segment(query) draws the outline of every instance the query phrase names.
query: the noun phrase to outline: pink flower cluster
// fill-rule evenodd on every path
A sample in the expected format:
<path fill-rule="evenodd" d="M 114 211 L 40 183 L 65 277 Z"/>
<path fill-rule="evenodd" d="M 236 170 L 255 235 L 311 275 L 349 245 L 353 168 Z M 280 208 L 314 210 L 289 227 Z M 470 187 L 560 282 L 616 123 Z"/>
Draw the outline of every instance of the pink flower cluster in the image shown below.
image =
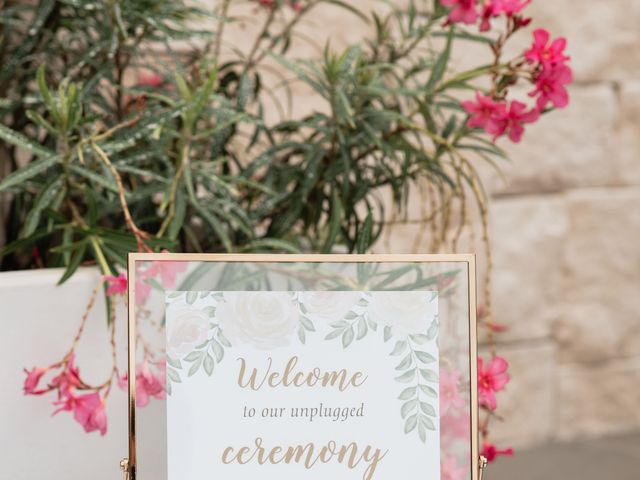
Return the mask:
<path fill-rule="evenodd" d="M 503 358 L 499 356 L 494 356 L 485 368 L 483 359 L 479 356 L 478 361 L 478 395 L 480 405 L 485 407 L 493 411 L 497 408 L 497 402 L 495 394 L 505 388 L 510 379 L 509 375 L 506 373 L 508 368 L 508 362 Z"/>
<path fill-rule="evenodd" d="M 150 296 L 152 287 L 148 280 L 154 279 L 158 280 L 163 288 L 170 289 L 175 286 L 178 274 L 184 272 L 187 266 L 186 262 L 155 261 L 150 263 L 148 267 L 137 269 L 135 286 L 136 290 L 136 302 L 139 306 L 145 304 Z"/>
<path fill-rule="evenodd" d="M 533 69 L 531 75 L 535 88 L 528 95 L 537 99 L 534 107 L 530 109 L 522 102 L 515 100 L 497 99 L 477 91 L 475 101 L 462 101 L 462 106 L 470 116 L 467 125 L 471 128 L 481 128 L 494 137 L 494 141 L 501 136 L 507 134 L 510 140 L 516 143 L 520 141 L 524 132 L 524 124 L 536 122 L 549 103 L 555 108 L 563 108 L 568 105 L 569 99 L 566 87 L 572 80 L 572 71 L 566 63 L 570 58 L 563 53 L 567 43 L 564 38 L 559 38 L 550 42 L 550 34 L 545 29 L 536 29 L 533 34 L 534 42 L 524 55 L 526 61 Z"/>
<path fill-rule="evenodd" d="M 165 398 L 166 366 L 164 362 L 156 362 L 157 371 L 155 372 L 151 369 L 151 365 L 146 360 L 137 365 L 136 370 L 136 407 L 145 407 L 149 402 L 152 397 L 160 400 Z M 128 375 L 126 374 L 118 380 L 118 384 L 121 389 L 126 391 L 128 386 Z"/>
<path fill-rule="evenodd" d="M 262 6 L 271 9 L 278 7 L 278 0 L 256 0 Z M 301 11 L 302 7 L 302 2 L 299 0 L 289 0 L 287 3 L 293 11 L 297 13 Z"/>
<path fill-rule="evenodd" d="M 57 391 L 57 398 L 52 404 L 58 408 L 54 411 L 53 416 L 62 411 L 73 412 L 74 419 L 81 424 L 86 432 L 99 431 L 101 435 L 105 435 L 107 430 L 107 419 L 105 411 L 104 399 L 97 390 L 90 393 L 80 393 L 91 389 L 81 380 L 79 369 L 75 364 L 75 356 L 72 352 L 62 363 L 43 368 L 34 368 L 30 370 L 25 370 L 27 376 L 24 382 L 24 394 L 29 395 L 40 395 L 52 391 Z M 42 378 L 49 370 L 61 368 L 57 376 L 53 377 L 46 387 L 38 388 Z"/>
<path fill-rule="evenodd" d="M 497 87 L 495 77 L 493 87 L 489 96 L 477 91 L 475 100 L 462 102 L 462 106 L 470 116 L 468 123 L 469 128 L 482 128 L 496 140 L 506 134 L 510 140 L 517 143 L 521 140 L 525 124 L 536 122 L 550 104 L 553 108 L 565 108 L 570 101 L 566 87 L 573 81 L 572 69 L 567 65 L 569 57 L 565 55 L 566 39 L 562 38 L 551 40 L 549 32 L 541 28 L 533 31 L 533 42 L 529 49 L 525 51 L 520 61 L 507 63 L 511 71 L 505 77 L 508 85 L 516 83 L 519 78 L 526 78 L 535 86 L 528 96 L 535 98 L 535 106 L 529 109 L 525 103 L 515 100 L 509 101 L 501 91 L 505 86 Z M 523 17 L 522 12 L 531 0 L 439 0 L 442 5 L 450 8 L 447 17 L 447 24 L 460 23 L 471 25 L 479 23 L 479 31 L 487 31 L 491 29 L 491 19 L 502 16 L 508 19 L 507 33 L 492 45 L 497 66 L 504 42 L 514 33 L 530 23 L 531 19 Z"/>
<path fill-rule="evenodd" d="M 448 14 L 447 23 L 463 23 L 469 25 L 473 25 L 481 18 L 480 31 L 488 31 L 490 28 L 490 19 L 504 15 L 510 18 L 516 18 L 519 25 L 524 26 L 529 23 L 530 19 L 523 18 L 518 15 L 532 0 L 486 0 L 479 6 L 477 0 L 439 0 L 443 6 L 452 8 Z"/>
<path fill-rule="evenodd" d="M 569 99 L 566 87 L 573 79 L 572 70 L 566 63 L 570 58 L 563 53 L 566 47 L 566 39 L 560 38 L 550 41 L 550 33 L 543 29 L 537 29 L 533 32 L 534 40 L 529 50 L 525 51 L 525 59 L 534 66 L 533 80 L 536 88 L 528 94 L 532 97 L 536 97 L 537 108 L 542 112 L 550 102 L 556 108 L 563 108 L 568 105 Z"/>

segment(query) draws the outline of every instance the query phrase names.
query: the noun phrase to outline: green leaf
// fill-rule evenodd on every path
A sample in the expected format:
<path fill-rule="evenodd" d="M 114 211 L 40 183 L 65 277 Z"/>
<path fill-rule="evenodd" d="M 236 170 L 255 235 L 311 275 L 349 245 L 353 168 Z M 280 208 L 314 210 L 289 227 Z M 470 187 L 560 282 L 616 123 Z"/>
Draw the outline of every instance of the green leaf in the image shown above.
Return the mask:
<path fill-rule="evenodd" d="M 216 360 L 219 364 L 221 362 L 224 356 L 224 350 L 222 346 L 216 341 L 212 340 L 210 344 Z"/>
<path fill-rule="evenodd" d="M 441 80 L 445 72 L 451 53 L 452 41 L 454 37 L 454 26 L 450 26 L 445 48 L 436 61 L 434 65 L 429 79 L 425 87 L 428 92 L 432 92 Z"/>
<path fill-rule="evenodd" d="M 416 369 L 413 369 L 409 370 L 403 374 L 395 378 L 396 381 L 403 383 L 407 383 L 415 379 L 417 373 Z"/>
<path fill-rule="evenodd" d="M 343 330 L 341 329 L 335 329 L 327 335 L 325 336 L 325 340 L 331 340 L 336 338 L 343 334 Z"/>
<path fill-rule="evenodd" d="M 304 316 L 300 316 L 300 322 L 306 330 L 313 332 L 315 332 L 315 328 L 313 324 L 308 318 Z"/>
<path fill-rule="evenodd" d="M 166 371 L 168 378 L 172 381 L 176 383 L 181 383 L 182 381 L 178 372 L 170 368 L 167 368 Z"/>
<path fill-rule="evenodd" d="M 331 210 L 328 225 L 327 235 L 322 248 L 322 253 L 330 253 L 340 230 L 340 226 L 342 213 L 342 204 L 337 189 L 333 189 L 331 199 Z"/>
<path fill-rule="evenodd" d="M 198 298 L 198 293 L 194 291 L 188 291 L 186 294 L 186 303 L 190 304 L 188 305 L 193 305 Z"/>
<path fill-rule="evenodd" d="M 426 352 L 419 351 L 415 351 L 415 354 L 419 360 L 423 363 L 427 364 L 432 363 L 436 361 L 436 358 L 430 354 Z"/>
<path fill-rule="evenodd" d="M 424 380 L 432 382 L 438 382 L 438 375 L 433 371 L 429 369 L 420 369 L 420 373 Z"/>
<path fill-rule="evenodd" d="M 36 176 L 45 172 L 55 165 L 59 163 L 60 158 L 57 154 L 52 156 L 33 161 L 29 163 L 25 166 L 15 171 L 10 174 L 0 182 L 0 192 L 17 185 L 21 185 L 28 180 Z"/>
<path fill-rule="evenodd" d="M 407 342 L 405 341 L 397 341 L 390 355 L 395 356 L 399 355 L 404 352 L 407 346 Z"/>
<path fill-rule="evenodd" d="M 57 284 L 60 285 L 67 281 L 76 271 L 84 259 L 88 243 L 86 239 L 81 242 L 76 250 L 72 254 L 68 265 L 63 275 L 60 279 Z"/>
<path fill-rule="evenodd" d="M 407 417 L 408 414 L 415 410 L 419 403 L 418 399 L 413 399 L 404 403 L 401 408 L 401 416 L 403 419 Z"/>
<path fill-rule="evenodd" d="M 182 368 L 181 362 L 179 360 L 175 360 L 170 357 L 167 354 L 166 359 L 166 363 L 171 366 L 175 368 L 180 369 Z"/>
<path fill-rule="evenodd" d="M 433 398 L 437 398 L 438 396 L 436 390 L 426 385 L 419 385 L 420 390 L 425 394 Z"/>
<path fill-rule="evenodd" d="M 347 348 L 352 342 L 354 338 L 354 331 L 352 327 L 346 329 L 343 334 L 342 337 L 342 342 L 343 348 Z"/>
<path fill-rule="evenodd" d="M 401 371 L 405 370 L 413 364 L 412 354 L 410 352 L 395 368 L 396 370 L 400 370 Z"/>
<path fill-rule="evenodd" d="M 359 340 L 363 338 L 366 335 L 368 330 L 367 325 L 365 320 L 361 317 L 358 322 L 357 325 L 357 332 L 356 339 Z"/>
<path fill-rule="evenodd" d="M 423 412 L 425 414 L 429 416 L 435 417 L 436 413 L 434 407 L 424 402 L 420 402 L 420 408 Z"/>
<path fill-rule="evenodd" d="M 406 435 L 415 429 L 417 424 L 417 415 L 413 415 L 409 417 L 408 417 L 406 421 L 404 427 L 404 431 Z"/>
<path fill-rule="evenodd" d="M 387 342 L 392 336 L 392 330 L 391 326 L 387 325 L 384 328 L 383 333 L 383 337 L 385 342 Z"/>
<path fill-rule="evenodd" d="M 39 157 L 50 157 L 55 155 L 55 153 L 26 137 L 22 134 L 0 124 L 0 139 L 10 144 L 23 149 Z"/>
<path fill-rule="evenodd" d="M 25 221 L 22 237 L 25 238 L 31 236 L 35 231 L 39 223 L 42 211 L 52 205 L 54 200 L 59 193 L 63 183 L 64 177 L 60 176 L 52 179 L 45 185 L 35 199 L 34 204 Z"/>
<path fill-rule="evenodd" d="M 417 387 L 408 387 L 402 391 L 398 398 L 401 400 L 407 400 L 414 397 L 415 396 L 417 391 Z"/>
<path fill-rule="evenodd" d="M 213 372 L 215 364 L 214 359 L 208 354 L 204 357 L 203 366 L 205 371 L 208 376 L 211 376 Z"/>
<path fill-rule="evenodd" d="M 299 326 L 297 330 L 297 332 L 299 339 L 302 344 L 305 344 L 306 340 L 306 336 L 304 328 L 301 326 Z"/>
<path fill-rule="evenodd" d="M 193 351 L 188 354 L 184 359 L 185 361 L 192 362 L 201 359 L 205 352 L 201 351 Z"/>

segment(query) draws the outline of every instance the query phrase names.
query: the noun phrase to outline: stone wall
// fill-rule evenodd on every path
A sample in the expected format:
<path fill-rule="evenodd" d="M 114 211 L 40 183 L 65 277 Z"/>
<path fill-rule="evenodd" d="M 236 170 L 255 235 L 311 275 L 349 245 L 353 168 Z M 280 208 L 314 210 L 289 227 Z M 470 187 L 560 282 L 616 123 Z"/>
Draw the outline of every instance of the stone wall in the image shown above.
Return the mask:
<path fill-rule="evenodd" d="M 512 161 L 503 165 L 506 182 L 487 172 L 486 180 L 491 192 L 491 234 L 494 258 L 493 297 L 495 320 L 508 326 L 508 332 L 498 335 L 498 351 L 510 361 L 513 380 L 499 399 L 500 412 L 506 422 L 494 422 L 494 441 L 521 448 L 547 442 L 640 429 L 640 55 L 639 2 L 635 0 L 589 0 L 588 5 L 576 5 L 575 0 L 537 0 L 528 8 L 536 23 L 550 30 L 553 36 L 567 36 L 575 77 L 569 109 L 553 113 L 529 128 L 521 145 L 502 144 L 509 151 Z M 422 227 L 416 223 L 420 209 L 417 197 L 409 209 L 410 224 L 396 225 L 388 242 L 378 251 L 415 252 L 414 238 Z M 353 19 L 341 16 L 331 20 L 331 30 L 340 32 L 331 44 L 352 40 L 359 27 Z M 465 65 L 477 52 L 458 52 L 458 61 Z M 351 2 L 366 8 L 374 2 Z M 428 244 L 426 240 L 417 250 L 427 252 Z M 530 37 L 524 35 L 522 49 Z"/>
<path fill-rule="evenodd" d="M 567 36 L 576 81 L 571 89 L 571 106 L 565 110 L 553 113 L 529 129 L 520 145 L 503 144 L 513 160 L 502 165 L 506 181 L 488 171 L 485 178 L 491 193 L 491 235 L 494 255 L 493 294 L 495 320 L 508 326 L 510 330 L 498 336 L 499 352 L 510 361 L 513 380 L 499 398 L 500 412 L 506 422 L 494 424 L 495 442 L 523 447 L 554 440 L 640 429 L 640 51 L 640 0 L 534 0 L 528 8 L 536 26 L 544 26 L 555 36 Z M 317 9 L 302 29 L 320 47 L 328 40 L 335 49 L 361 41 L 369 27 L 355 17 L 329 6 Z M 409 209 L 409 223 L 394 226 L 390 237 L 376 249 L 395 252 L 428 251 L 428 234 L 422 244 L 414 245 L 420 230 L 420 198 L 415 198 Z M 455 66 L 478 65 L 486 51 L 466 47 L 455 52 Z M 294 115 L 319 107 L 307 91 L 294 89 Z M 229 46 L 246 47 L 253 21 L 230 33 Z M 308 57 L 319 54 L 309 41 L 298 38 L 292 47 L 292 56 Z M 351 4 L 363 10 L 384 9 L 383 3 L 373 0 L 351 0 Z M 514 48 L 522 52 L 531 37 L 522 34 Z"/>

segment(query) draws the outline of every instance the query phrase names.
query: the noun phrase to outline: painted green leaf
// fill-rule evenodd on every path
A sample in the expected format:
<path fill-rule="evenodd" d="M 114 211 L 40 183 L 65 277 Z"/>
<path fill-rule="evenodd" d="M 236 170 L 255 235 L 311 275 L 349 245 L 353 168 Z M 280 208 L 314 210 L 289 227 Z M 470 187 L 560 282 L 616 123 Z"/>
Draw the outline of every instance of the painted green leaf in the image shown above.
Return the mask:
<path fill-rule="evenodd" d="M 193 351 L 188 354 L 184 359 L 186 361 L 191 362 L 195 361 L 200 360 L 204 353 L 203 351 Z"/>
<path fill-rule="evenodd" d="M 179 360 L 175 360 L 170 357 L 167 354 L 166 359 L 166 363 L 172 367 L 179 369 L 182 369 L 182 366 L 180 361 Z"/>
<path fill-rule="evenodd" d="M 390 354 L 390 355 L 395 356 L 402 354 L 405 350 L 407 346 L 407 342 L 405 341 L 398 341 L 394 347 L 394 348 Z"/>
<path fill-rule="evenodd" d="M 434 417 L 436 416 L 436 413 L 434 407 L 425 402 L 420 402 L 420 408 L 424 414 Z"/>
<path fill-rule="evenodd" d="M 401 416 L 403 419 L 407 417 L 408 414 L 415 410 L 418 405 L 418 399 L 413 399 L 404 403 L 401 408 Z"/>
<path fill-rule="evenodd" d="M 310 319 L 304 316 L 300 316 L 300 322 L 306 330 L 313 332 L 315 332 L 315 328 L 313 324 Z"/>
<path fill-rule="evenodd" d="M 383 333 L 383 337 L 385 342 L 387 342 L 392 336 L 392 330 L 391 326 L 387 325 L 384 328 Z"/>
<path fill-rule="evenodd" d="M 417 351 L 415 353 L 418 359 L 423 363 L 427 364 L 432 363 L 436 361 L 436 358 L 427 352 Z"/>
<path fill-rule="evenodd" d="M 358 322 L 357 325 L 357 335 L 356 337 L 359 341 L 361 339 L 366 335 L 368 330 L 367 325 L 365 320 L 361 317 Z"/>
<path fill-rule="evenodd" d="M 217 332 L 217 337 L 220 343 L 225 346 L 227 347 L 231 347 L 232 346 L 228 339 L 224 336 L 223 332 L 219 329 Z"/>
<path fill-rule="evenodd" d="M 408 387 L 402 391 L 398 398 L 401 400 L 407 400 L 415 396 L 415 395 L 417 391 L 417 387 Z"/>
<path fill-rule="evenodd" d="M 410 334 L 410 339 L 414 342 L 418 344 L 424 344 L 428 342 L 429 340 L 428 336 L 423 334 L 412 334 L 411 336 Z"/>
<path fill-rule="evenodd" d="M 194 304 L 195 302 L 198 298 L 198 292 L 194 291 L 188 291 L 186 294 L 186 302 L 190 305 Z"/>
<path fill-rule="evenodd" d="M 210 343 L 212 351 L 213 351 L 215 358 L 218 363 L 223 359 L 224 355 L 224 350 L 222 346 L 214 339 L 212 339 Z"/>
<path fill-rule="evenodd" d="M 167 368 L 166 371 L 167 375 L 171 380 L 172 381 L 176 383 L 182 383 L 179 373 L 174 370 L 170 368 Z"/>
<path fill-rule="evenodd" d="M 335 329 L 327 335 L 325 336 L 325 340 L 331 340 L 336 338 L 343 334 L 343 330 L 339 329 Z"/>
<path fill-rule="evenodd" d="M 342 336 L 342 342 L 343 348 L 347 348 L 352 342 L 354 338 L 354 332 L 353 328 L 349 328 L 344 331 L 344 332 Z"/>
<path fill-rule="evenodd" d="M 412 369 L 399 376 L 394 379 L 397 381 L 403 383 L 407 383 L 415 379 L 417 371 L 416 369 Z"/>
<path fill-rule="evenodd" d="M 433 398 L 437 398 L 438 396 L 436 390 L 426 385 L 419 385 L 419 387 L 423 393 Z"/>
<path fill-rule="evenodd" d="M 420 373 L 423 378 L 427 381 L 434 382 L 438 382 L 438 375 L 433 370 L 425 369 L 420 369 Z"/>
<path fill-rule="evenodd" d="M 415 429 L 417 424 L 417 415 L 413 415 L 409 417 L 408 417 L 405 423 L 404 430 L 405 434 L 409 433 Z"/>
<path fill-rule="evenodd" d="M 413 363 L 413 359 L 411 353 L 410 353 L 394 368 L 397 370 L 405 370 L 410 367 Z"/>
<path fill-rule="evenodd" d="M 298 337 L 299 339 L 302 344 L 305 344 L 306 339 L 305 334 L 305 329 L 302 327 L 304 326 L 299 326 L 297 330 Z"/>
<path fill-rule="evenodd" d="M 208 376 L 211 376 L 213 372 L 215 364 L 214 360 L 208 353 L 204 358 L 203 365 L 204 369 Z"/>

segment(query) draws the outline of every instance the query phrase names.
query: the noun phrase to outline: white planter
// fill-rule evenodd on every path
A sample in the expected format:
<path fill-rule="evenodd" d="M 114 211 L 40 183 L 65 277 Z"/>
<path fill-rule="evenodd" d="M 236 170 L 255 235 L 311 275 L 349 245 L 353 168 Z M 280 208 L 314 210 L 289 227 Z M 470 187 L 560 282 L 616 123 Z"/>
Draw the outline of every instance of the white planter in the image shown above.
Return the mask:
<path fill-rule="evenodd" d="M 21 390 L 25 376 L 22 369 L 48 365 L 61 359 L 69 349 L 90 295 L 100 278 L 98 269 L 82 268 L 64 286 L 55 286 L 63 271 L 59 269 L 36 270 L 0 273 L 0 319 L 1 323 L 0 346 L 0 377 L 3 389 L 0 398 L 0 447 L 2 462 L 2 478 L 17 480 L 47 479 L 56 480 L 110 480 L 120 477 L 118 462 L 127 455 L 126 395 L 115 386 L 107 400 L 108 432 L 103 438 L 96 432 L 87 435 L 69 412 L 62 412 L 52 418 L 54 394 L 39 396 L 25 396 Z M 90 315 L 85 333 L 77 349 L 77 362 L 83 377 L 92 383 L 102 383 L 108 374 L 111 362 L 104 298 L 101 292 Z M 119 364 L 122 369 L 126 366 L 126 317 L 120 299 L 116 323 L 119 346 Z"/>

